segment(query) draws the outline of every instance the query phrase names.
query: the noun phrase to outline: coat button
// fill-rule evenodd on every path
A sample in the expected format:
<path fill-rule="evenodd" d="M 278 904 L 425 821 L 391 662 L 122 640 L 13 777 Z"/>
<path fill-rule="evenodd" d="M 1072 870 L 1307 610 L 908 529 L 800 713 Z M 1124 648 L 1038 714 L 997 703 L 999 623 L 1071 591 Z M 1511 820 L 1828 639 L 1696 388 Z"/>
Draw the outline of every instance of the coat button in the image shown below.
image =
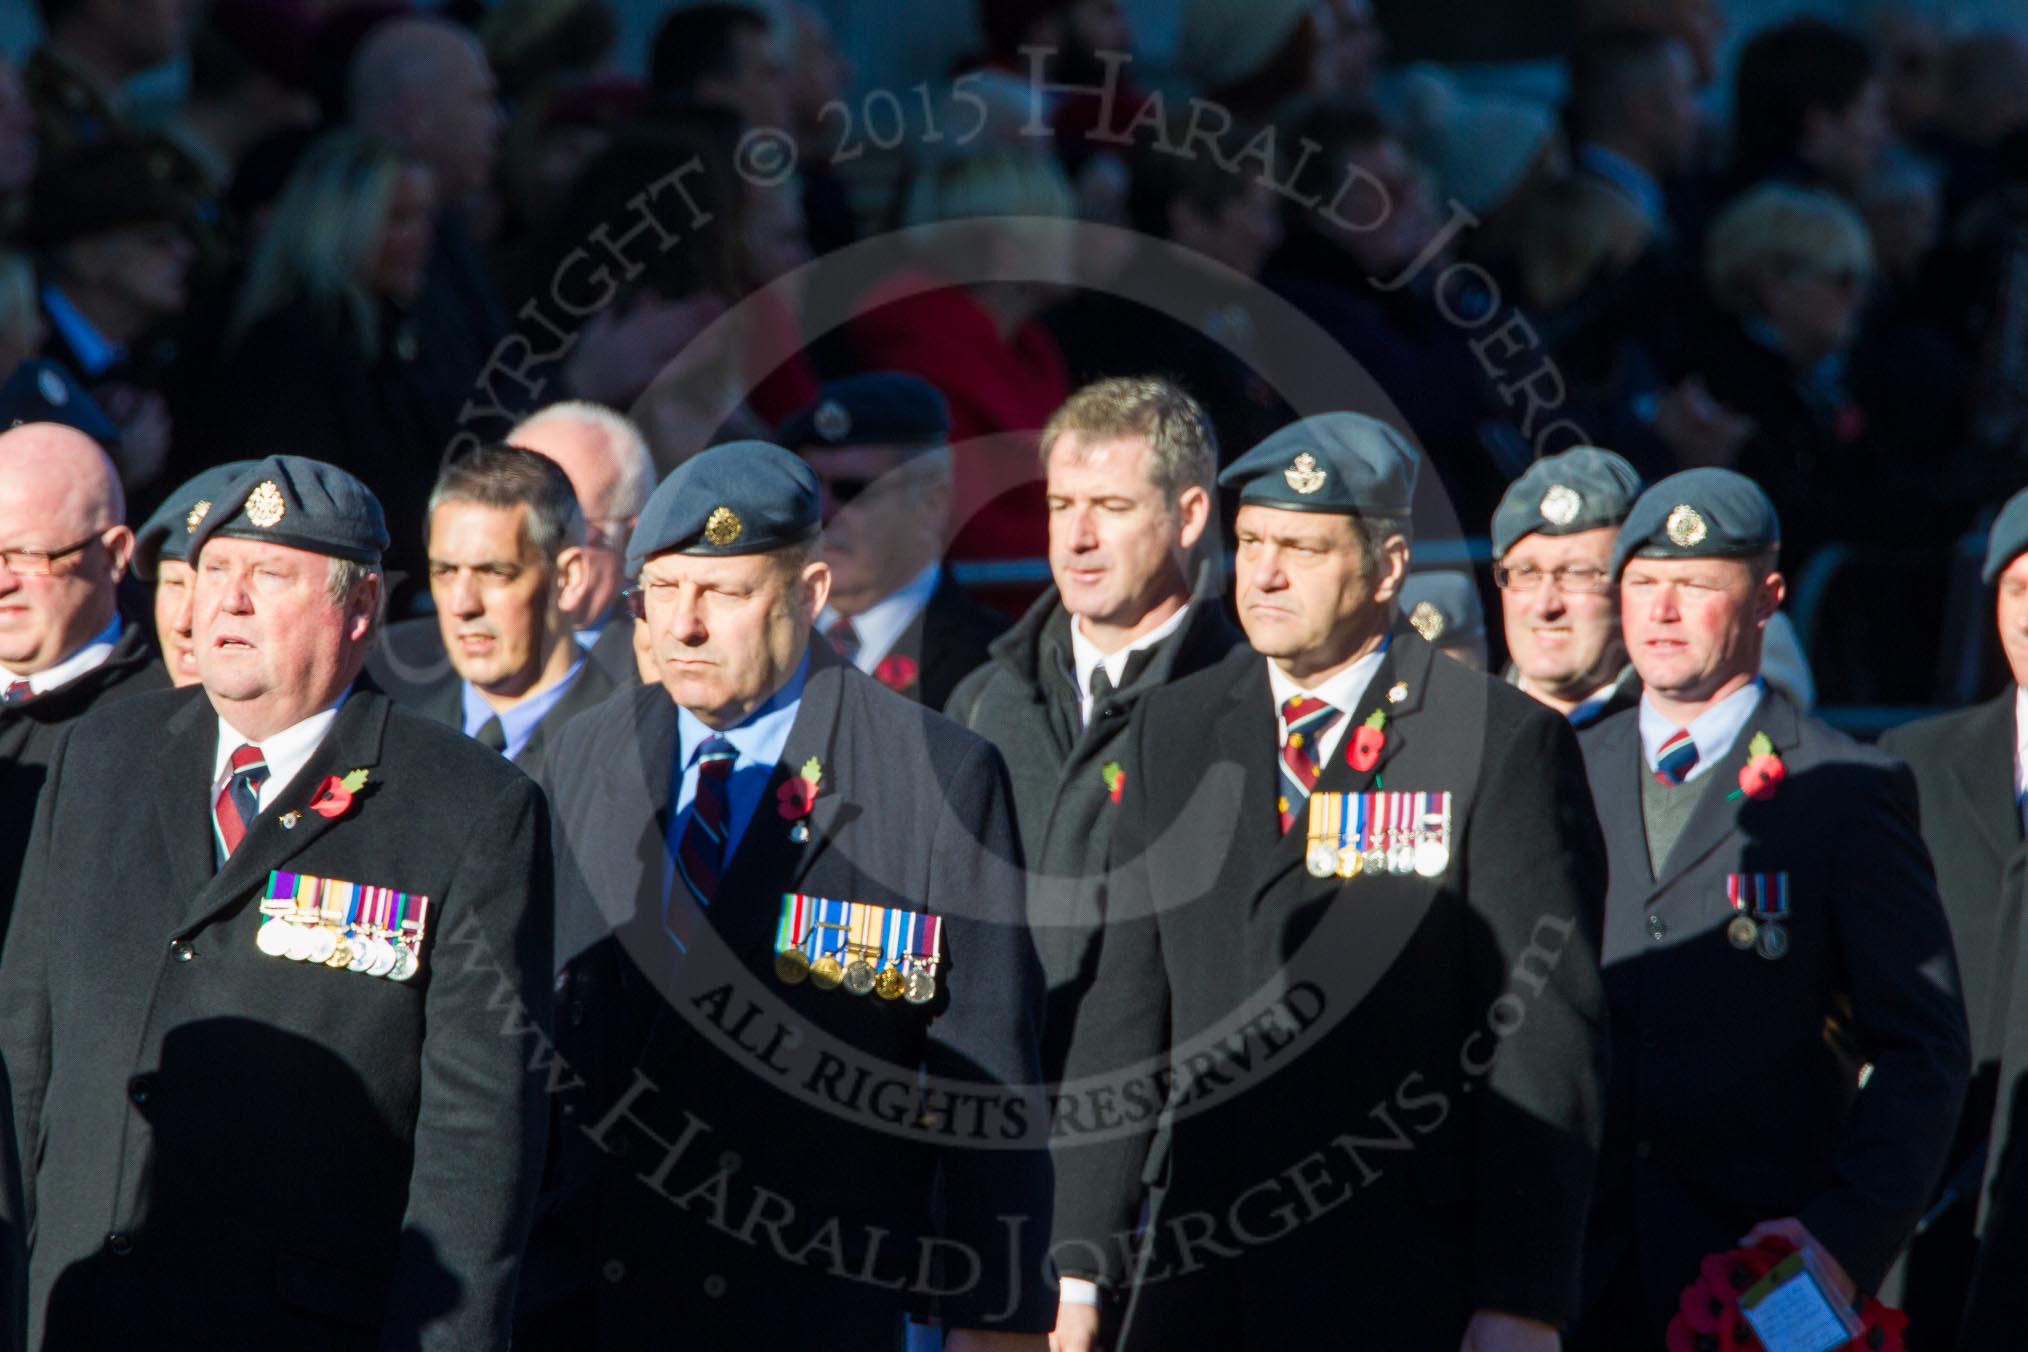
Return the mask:
<path fill-rule="evenodd" d="M 171 952 L 175 960 L 179 962 L 188 962 L 194 959 L 196 953 L 193 945 L 186 939 L 179 938 L 172 941 Z"/>
<path fill-rule="evenodd" d="M 134 1076 L 129 1082 L 129 1095 L 132 1102 L 137 1105 L 144 1105 L 149 1099 L 152 1087 L 152 1082 L 149 1076 Z"/>
<path fill-rule="evenodd" d="M 108 1235 L 106 1243 L 108 1250 L 116 1256 L 125 1256 L 132 1252 L 132 1242 L 130 1236 L 122 1232 L 115 1232 Z"/>
<path fill-rule="evenodd" d="M 725 1295 L 727 1288 L 727 1283 L 724 1277 L 718 1274 L 710 1274 L 703 1280 L 702 1289 L 707 1296 L 715 1299 Z"/>
<path fill-rule="evenodd" d="M 603 1264 L 602 1275 L 606 1282 L 616 1284 L 622 1281 L 625 1275 L 625 1266 L 623 1262 L 617 1259 L 610 1259 Z"/>
<path fill-rule="evenodd" d="M 1646 919 L 1646 928 L 1651 939 L 1658 940 L 1662 939 L 1666 932 L 1666 926 L 1658 915 L 1650 914 Z"/>

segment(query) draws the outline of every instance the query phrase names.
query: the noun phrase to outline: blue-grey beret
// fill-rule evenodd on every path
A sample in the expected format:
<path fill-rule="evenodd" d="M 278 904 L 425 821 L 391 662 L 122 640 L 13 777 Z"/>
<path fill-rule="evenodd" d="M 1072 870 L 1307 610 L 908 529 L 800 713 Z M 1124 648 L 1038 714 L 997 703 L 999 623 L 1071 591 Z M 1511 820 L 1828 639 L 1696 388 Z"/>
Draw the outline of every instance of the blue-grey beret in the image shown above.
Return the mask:
<path fill-rule="evenodd" d="M 815 402 L 788 417 L 777 430 L 776 441 L 791 449 L 870 445 L 934 448 L 947 441 L 951 424 L 946 399 L 933 385 L 918 376 L 900 372 L 873 372 L 826 383 Z"/>
<path fill-rule="evenodd" d="M 710 556 L 731 556 L 766 552 L 799 544 L 815 535 L 820 521 L 819 484 L 812 470 L 795 454 L 771 443 L 747 439 L 712 447 L 682 463 L 654 490 L 629 539 L 627 569 L 635 575 L 649 559 L 670 552 Z"/>
<path fill-rule="evenodd" d="M 1989 585 L 2021 554 L 2028 551 L 2028 489 L 2024 489 L 2009 499 L 2001 509 L 1990 527 L 1982 572 L 1982 580 Z"/>
<path fill-rule="evenodd" d="M 217 536 L 278 544 L 364 564 L 377 564 L 390 542 L 380 502 L 360 480 L 337 466 L 300 456 L 274 455 L 252 463 L 204 512 L 186 542 L 186 558 L 196 561 L 207 541 Z"/>
<path fill-rule="evenodd" d="M 1420 463 L 1418 452 L 1391 425 L 1360 413 L 1336 412 L 1303 418 L 1271 434 L 1219 474 L 1220 485 L 1240 488 L 1240 503 L 1288 509 L 1350 515 L 1407 516 Z"/>
<path fill-rule="evenodd" d="M 1580 446 L 1534 462 L 1507 488 L 1491 520 L 1490 541 L 1494 559 L 1499 558 L 1531 532 L 1556 537 L 1622 524 L 1643 488 L 1638 473 L 1621 455 L 1598 447 Z"/>
<path fill-rule="evenodd" d="M 1611 564 L 1612 575 L 1617 578 L 1631 557 L 1675 559 L 1711 557 L 1749 557 L 1778 549 L 1781 531 L 1775 507 L 1757 483 L 1733 470 L 1705 466 L 1669 476 L 1646 490 L 1637 500 L 1615 541 Z"/>
<path fill-rule="evenodd" d="M 28 423 L 46 422 L 66 426 L 86 435 L 110 451 L 120 440 L 118 428 L 60 362 L 38 358 L 22 361 L 0 387 L 0 431 Z"/>
<path fill-rule="evenodd" d="M 204 470 L 173 490 L 137 532 L 132 568 L 135 576 L 143 581 L 153 581 L 158 560 L 187 561 L 189 541 L 214 504 L 256 462 L 243 460 L 221 464 Z"/>
<path fill-rule="evenodd" d="M 1432 644 L 1459 645 L 1481 642 L 1486 638 L 1484 610 L 1476 582 L 1470 574 L 1450 570 L 1412 573 L 1403 580 L 1397 603 L 1417 633 Z"/>

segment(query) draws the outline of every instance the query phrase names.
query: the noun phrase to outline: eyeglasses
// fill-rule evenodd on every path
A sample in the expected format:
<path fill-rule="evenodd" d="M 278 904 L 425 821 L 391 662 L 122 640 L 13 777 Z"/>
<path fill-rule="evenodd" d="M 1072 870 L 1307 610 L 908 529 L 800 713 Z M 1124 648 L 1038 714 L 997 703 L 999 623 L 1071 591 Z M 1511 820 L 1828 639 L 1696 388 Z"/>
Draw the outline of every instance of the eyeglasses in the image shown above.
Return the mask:
<path fill-rule="evenodd" d="M 22 549 L 0 551 L 0 568 L 19 576 L 50 576 L 57 561 L 80 552 L 99 540 L 99 532 L 94 532 L 81 540 L 53 551 Z"/>
<path fill-rule="evenodd" d="M 1495 564 L 1492 571 L 1495 582 L 1500 589 L 1521 592 L 1533 592 L 1548 581 L 1559 592 L 1570 594 L 1602 594 L 1613 590 L 1613 580 L 1608 570 L 1586 565 L 1563 565 L 1547 572 L 1529 565 L 1510 567 L 1504 564 Z"/>

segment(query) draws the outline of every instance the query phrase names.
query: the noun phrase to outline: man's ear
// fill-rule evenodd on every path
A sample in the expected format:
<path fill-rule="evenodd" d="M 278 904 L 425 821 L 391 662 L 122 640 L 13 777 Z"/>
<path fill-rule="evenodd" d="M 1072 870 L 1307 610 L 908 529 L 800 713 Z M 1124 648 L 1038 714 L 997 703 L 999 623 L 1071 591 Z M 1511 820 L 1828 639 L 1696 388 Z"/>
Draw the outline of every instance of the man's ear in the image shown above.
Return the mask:
<path fill-rule="evenodd" d="M 1201 485 L 1191 485 L 1178 496 L 1175 509 L 1179 520 L 1178 542 L 1181 550 L 1186 553 L 1193 549 L 1203 537 L 1210 520 L 1212 506 L 1210 494 Z"/>
<path fill-rule="evenodd" d="M 375 620 L 379 610 L 384 581 L 380 573 L 372 573 L 356 584 L 352 592 L 346 615 L 346 636 L 350 642 L 363 642 L 372 634 Z"/>
<path fill-rule="evenodd" d="M 1381 570 L 1374 586 L 1374 598 L 1378 603 L 1387 604 L 1397 600 L 1402 586 L 1409 572 L 1410 546 L 1406 536 L 1397 532 L 1389 535 L 1382 543 L 1381 556 Z"/>
<path fill-rule="evenodd" d="M 1754 615 L 1756 626 L 1763 628 L 1770 622 L 1785 598 L 1786 590 L 1785 578 L 1777 571 L 1770 571 L 1757 582 Z"/>
<path fill-rule="evenodd" d="M 132 529 L 123 524 L 110 528 L 101 534 L 101 539 L 107 549 L 111 562 L 111 577 L 116 584 L 126 571 L 132 560 L 136 546 L 136 539 Z"/>
<path fill-rule="evenodd" d="M 798 617 L 805 626 L 812 626 L 826 607 L 832 585 L 832 574 L 827 562 L 817 558 L 802 567 L 799 579 L 799 588 L 803 602 L 803 613 Z"/>
<path fill-rule="evenodd" d="M 556 608 L 565 615 L 573 614 L 580 608 L 589 585 L 589 575 L 582 546 L 569 546 L 558 553 L 552 574 L 553 599 Z"/>

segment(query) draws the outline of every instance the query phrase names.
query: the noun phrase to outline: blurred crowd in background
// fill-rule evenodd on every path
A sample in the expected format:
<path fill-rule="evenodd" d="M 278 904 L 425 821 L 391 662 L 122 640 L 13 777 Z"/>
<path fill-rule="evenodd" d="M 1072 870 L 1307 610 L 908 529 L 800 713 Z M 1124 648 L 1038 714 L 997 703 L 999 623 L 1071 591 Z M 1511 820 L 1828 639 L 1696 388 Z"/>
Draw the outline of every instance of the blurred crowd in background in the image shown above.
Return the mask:
<path fill-rule="evenodd" d="M 1045 550 L 1033 436 L 1076 386 L 1103 375 L 1168 374 L 1205 404 L 1228 461 L 1295 416 L 1337 406 L 1400 417 L 1427 455 L 1425 486 L 1469 561 L 1501 492 L 1535 457 L 1586 442 L 1621 451 L 1651 480 L 1690 465 L 1732 465 L 1765 485 L 1781 515 L 1794 618 L 1826 705 L 1959 704 L 1999 671 L 1997 655 L 1964 648 L 1979 593 L 1975 542 L 1992 510 L 2028 476 L 2028 36 L 1927 7 L 1868 5 L 1732 30 L 1723 0 L 1582 0 L 1538 7 L 1330 0 L 1189 0 L 1164 19 L 1158 60 L 1139 47 L 1135 7 L 1116 0 L 988 0 L 932 26 L 962 28 L 966 55 L 908 69 L 910 7 L 814 3 L 631 5 L 624 0 L 458 0 L 427 10 L 393 0 L 39 0 L 37 36 L 18 60 L 0 59 L 0 381 L 33 356 L 62 363 L 110 420 L 133 521 L 200 467 L 282 451 L 347 466 L 388 506 L 399 611 L 422 602 L 423 507 L 445 457 L 557 399 L 589 399 L 631 415 L 663 472 L 717 440 L 767 434 L 830 379 L 863 370 L 913 371 L 947 397 L 957 461 L 950 558 L 1007 607 Z"/>

